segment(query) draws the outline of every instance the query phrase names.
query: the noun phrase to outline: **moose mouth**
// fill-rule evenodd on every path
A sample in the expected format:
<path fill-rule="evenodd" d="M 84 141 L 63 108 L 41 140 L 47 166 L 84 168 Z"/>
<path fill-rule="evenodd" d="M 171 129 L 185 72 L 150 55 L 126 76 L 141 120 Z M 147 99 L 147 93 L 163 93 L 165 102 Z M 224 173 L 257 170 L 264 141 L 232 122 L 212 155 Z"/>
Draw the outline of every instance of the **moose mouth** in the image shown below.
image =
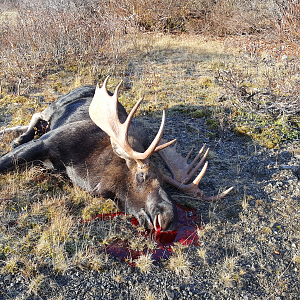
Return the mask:
<path fill-rule="evenodd" d="M 155 231 L 160 232 L 162 230 L 161 225 L 161 214 L 159 214 L 155 216 L 154 221 L 153 228 L 154 226 Z"/>
<path fill-rule="evenodd" d="M 161 214 L 157 214 L 154 219 L 154 220 L 147 214 L 147 221 L 145 224 L 146 229 L 155 230 L 157 232 L 165 231 L 162 229 L 162 225 Z M 148 227 L 147 225 L 148 222 Z"/>

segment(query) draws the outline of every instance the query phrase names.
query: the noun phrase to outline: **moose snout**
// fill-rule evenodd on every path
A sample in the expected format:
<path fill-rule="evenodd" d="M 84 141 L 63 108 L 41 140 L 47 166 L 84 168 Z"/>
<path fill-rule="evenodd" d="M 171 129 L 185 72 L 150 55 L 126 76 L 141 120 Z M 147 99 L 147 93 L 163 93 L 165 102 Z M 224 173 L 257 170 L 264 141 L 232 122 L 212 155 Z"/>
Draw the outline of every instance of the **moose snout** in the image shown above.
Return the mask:
<path fill-rule="evenodd" d="M 151 193 L 148 197 L 147 202 L 146 208 L 146 212 L 148 216 L 147 221 L 148 221 L 146 227 L 150 229 L 154 229 L 159 232 L 160 231 L 173 231 L 177 229 L 177 225 L 178 215 L 176 206 L 174 202 L 170 196 L 161 188 L 160 188 L 158 192 Z"/>

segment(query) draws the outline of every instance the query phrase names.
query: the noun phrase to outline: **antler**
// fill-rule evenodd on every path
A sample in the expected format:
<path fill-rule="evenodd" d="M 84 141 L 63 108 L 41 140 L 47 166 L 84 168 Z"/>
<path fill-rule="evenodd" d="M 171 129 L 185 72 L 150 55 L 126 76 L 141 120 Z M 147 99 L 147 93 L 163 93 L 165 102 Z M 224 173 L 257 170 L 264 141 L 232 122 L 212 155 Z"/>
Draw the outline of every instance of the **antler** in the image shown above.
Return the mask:
<path fill-rule="evenodd" d="M 100 127 L 105 132 L 132 158 L 138 160 L 144 160 L 150 157 L 152 153 L 159 151 L 172 144 L 175 140 L 163 144 L 158 146 L 163 134 L 165 123 L 165 112 L 163 111 L 161 126 L 154 140 L 144 153 L 137 152 L 132 149 L 128 142 L 128 130 L 133 116 L 143 99 L 140 99 L 134 106 L 124 123 L 120 123 L 117 107 L 118 101 L 118 90 L 122 82 L 119 83 L 115 90 L 113 96 L 110 96 L 107 91 L 107 83 L 109 75 L 105 80 L 101 89 L 97 84 L 95 94 L 89 108 L 89 114 L 94 123 Z"/>
<path fill-rule="evenodd" d="M 204 162 L 206 158 L 209 151 L 209 147 L 203 156 L 196 166 L 195 165 L 204 151 L 206 143 L 202 148 L 192 162 L 188 165 L 188 160 L 193 150 L 193 148 L 184 159 L 180 153 L 176 151 L 177 142 L 173 147 L 168 147 L 158 152 L 163 159 L 171 173 L 173 178 L 163 174 L 163 179 L 170 184 L 173 185 L 181 190 L 185 193 L 193 197 L 199 198 L 206 201 L 216 201 L 222 198 L 228 194 L 233 188 L 233 186 L 222 193 L 215 196 L 207 197 L 205 196 L 203 191 L 199 189 L 198 185 L 207 170 L 208 162 Z M 204 165 L 201 171 L 191 184 L 187 184 L 192 177 L 204 163 Z M 162 138 L 161 143 L 166 142 Z"/>

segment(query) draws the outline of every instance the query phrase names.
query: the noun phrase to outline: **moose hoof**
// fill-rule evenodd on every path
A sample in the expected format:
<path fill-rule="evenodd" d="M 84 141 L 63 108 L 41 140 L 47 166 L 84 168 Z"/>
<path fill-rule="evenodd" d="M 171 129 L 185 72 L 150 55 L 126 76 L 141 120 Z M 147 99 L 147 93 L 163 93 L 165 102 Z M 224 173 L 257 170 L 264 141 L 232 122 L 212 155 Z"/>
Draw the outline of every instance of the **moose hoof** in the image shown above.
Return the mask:
<path fill-rule="evenodd" d="M 19 139 L 16 139 L 14 140 L 10 143 L 10 145 L 13 149 L 14 148 L 15 148 L 21 145 L 21 141 L 20 143 Z"/>

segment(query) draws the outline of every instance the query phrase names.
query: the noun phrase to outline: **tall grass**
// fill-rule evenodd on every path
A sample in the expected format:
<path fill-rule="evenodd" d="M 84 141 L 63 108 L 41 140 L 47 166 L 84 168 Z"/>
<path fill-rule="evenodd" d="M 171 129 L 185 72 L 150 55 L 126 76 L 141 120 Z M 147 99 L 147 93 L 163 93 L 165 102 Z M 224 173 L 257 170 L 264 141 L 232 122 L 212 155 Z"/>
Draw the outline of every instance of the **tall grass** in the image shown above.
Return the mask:
<path fill-rule="evenodd" d="M 281 17 L 279 22 L 276 24 L 277 34 L 279 35 L 280 39 L 284 41 L 287 45 L 293 49 L 295 54 L 299 57 L 300 47 L 300 4 L 295 1 L 288 0 L 283 2 L 279 2 L 278 5 L 280 12 Z"/>

